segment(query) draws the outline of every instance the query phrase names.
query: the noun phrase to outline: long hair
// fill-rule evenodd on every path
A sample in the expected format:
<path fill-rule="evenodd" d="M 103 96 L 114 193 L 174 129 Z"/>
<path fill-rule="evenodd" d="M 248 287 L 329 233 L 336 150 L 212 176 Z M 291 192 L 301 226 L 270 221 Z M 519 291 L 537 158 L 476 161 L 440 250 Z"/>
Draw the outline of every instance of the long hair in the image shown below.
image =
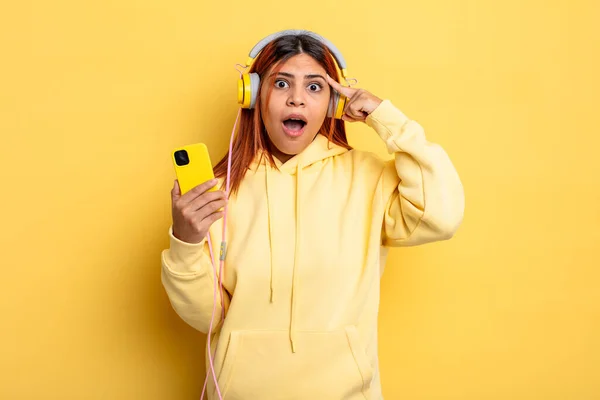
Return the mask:
<path fill-rule="evenodd" d="M 254 109 L 242 109 L 240 117 L 239 126 L 232 147 L 231 174 L 230 189 L 231 193 L 236 193 L 247 171 L 258 154 L 262 156 L 266 154 L 271 166 L 276 167 L 271 150 L 272 146 L 261 117 L 261 98 L 259 89 Z M 262 83 L 271 67 L 277 70 L 287 60 L 296 55 L 303 53 L 309 55 L 318 62 L 333 79 L 339 80 L 338 72 L 333 58 L 328 48 L 320 41 L 308 35 L 285 35 L 268 44 L 256 58 L 249 72 L 254 72 L 259 74 Z M 329 141 L 348 149 L 352 149 L 347 140 L 344 122 L 327 116 L 324 121 L 318 133 L 324 135 Z M 229 153 L 227 153 L 214 168 L 216 178 L 227 178 L 227 165 Z M 269 84 L 270 88 L 267 94 L 267 103 L 273 86 Z M 333 101 L 333 95 L 330 101 L 330 106 Z"/>

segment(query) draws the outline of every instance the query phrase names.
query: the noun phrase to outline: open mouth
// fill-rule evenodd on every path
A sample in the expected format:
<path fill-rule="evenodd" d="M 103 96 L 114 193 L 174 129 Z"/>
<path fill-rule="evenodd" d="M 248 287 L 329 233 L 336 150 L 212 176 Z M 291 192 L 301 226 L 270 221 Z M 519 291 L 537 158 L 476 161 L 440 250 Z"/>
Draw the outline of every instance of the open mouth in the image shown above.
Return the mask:
<path fill-rule="evenodd" d="M 283 121 L 283 128 L 286 134 L 293 137 L 300 136 L 304 131 L 304 129 L 307 124 L 305 117 L 298 115 L 292 115 Z"/>

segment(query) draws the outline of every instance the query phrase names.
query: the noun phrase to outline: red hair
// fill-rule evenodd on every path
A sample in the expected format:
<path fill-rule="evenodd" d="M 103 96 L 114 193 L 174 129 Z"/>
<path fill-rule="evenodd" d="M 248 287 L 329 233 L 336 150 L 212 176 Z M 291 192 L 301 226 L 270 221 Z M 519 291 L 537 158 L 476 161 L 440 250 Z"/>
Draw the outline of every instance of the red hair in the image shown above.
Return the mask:
<path fill-rule="evenodd" d="M 266 153 L 271 166 L 276 167 L 271 150 L 272 146 L 260 114 L 261 104 L 260 88 L 254 109 L 242 109 L 238 129 L 234 138 L 232 150 L 234 156 L 231 161 L 231 176 L 230 187 L 231 193 L 236 193 L 246 173 L 258 154 Z M 307 35 L 287 35 L 279 38 L 265 46 L 254 62 L 249 72 L 255 72 L 259 74 L 262 83 L 271 66 L 275 69 L 288 59 L 298 54 L 305 53 L 314 58 L 325 70 L 331 77 L 339 81 L 339 77 L 335 62 L 328 48 L 321 42 Z M 345 128 L 344 121 L 326 117 L 321 128 L 318 133 L 324 135 L 329 141 L 348 149 L 352 149 L 348 143 Z M 225 179 L 227 174 L 227 167 L 229 152 L 217 164 L 214 168 L 215 177 Z M 267 95 L 267 103 L 273 86 L 269 85 L 271 89 Z M 330 104 L 334 101 L 332 96 Z"/>

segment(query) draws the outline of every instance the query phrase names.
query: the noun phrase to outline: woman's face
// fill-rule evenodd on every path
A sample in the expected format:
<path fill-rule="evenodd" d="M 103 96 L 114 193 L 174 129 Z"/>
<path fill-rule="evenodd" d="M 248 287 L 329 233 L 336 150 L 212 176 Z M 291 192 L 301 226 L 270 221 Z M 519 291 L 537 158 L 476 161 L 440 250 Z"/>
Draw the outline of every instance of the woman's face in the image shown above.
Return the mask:
<path fill-rule="evenodd" d="M 302 53 L 292 57 L 282 64 L 278 73 L 274 74 L 270 70 L 261 84 L 261 116 L 271 142 L 273 155 L 283 163 L 302 151 L 312 142 L 319 131 L 327 114 L 330 97 L 330 88 L 326 80 L 326 71 L 317 61 L 307 54 Z M 271 92 L 268 104 L 266 97 Z"/>

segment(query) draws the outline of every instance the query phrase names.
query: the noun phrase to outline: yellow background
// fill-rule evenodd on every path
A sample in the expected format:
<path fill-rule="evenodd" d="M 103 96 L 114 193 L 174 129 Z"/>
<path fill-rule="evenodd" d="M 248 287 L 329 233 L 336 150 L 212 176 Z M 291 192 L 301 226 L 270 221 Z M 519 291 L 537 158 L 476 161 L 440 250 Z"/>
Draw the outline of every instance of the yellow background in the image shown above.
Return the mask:
<path fill-rule="evenodd" d="M 236 113 L 236 62 L 244 62 L 248 51 L 260 38 L 283 28 L 307 28 L 331 39 L 347 58 L 350 75 L 359 79 L 359 86 L 391 101 L 425 127 L 429 139 L 445 146 L 464 181 L 467 203 L 464 223 L 454 240 L 411 249 L 393 249 L 383 280 L 380 322 L 380 352 L 384 393 L 387 400 L 474 400 L 539 399 L 584 400 L 600 398 L 600 258 L 594 246 L 600 245 L 600 130 L 598 122 L 600 107 L 600 3 L 596 1 L 467 1 L 295 1 L 110 1 L 35 1 L 5 4 L 1 13 L 0 160 L 1 196 L 0 399 L 198 399 L 203 377 L 203 336 L 184 324 L 172 311 L 159 281 L 159 253 L 167 244 L 167 229 L 170 222 L 169 193 L 174 175 L 168 152 L 177 145 L 206 141 L 214 161 L 223 156 Z M 386 156 L 382 143 L 367 126 L 350 126 L 351 144 Z"/>

